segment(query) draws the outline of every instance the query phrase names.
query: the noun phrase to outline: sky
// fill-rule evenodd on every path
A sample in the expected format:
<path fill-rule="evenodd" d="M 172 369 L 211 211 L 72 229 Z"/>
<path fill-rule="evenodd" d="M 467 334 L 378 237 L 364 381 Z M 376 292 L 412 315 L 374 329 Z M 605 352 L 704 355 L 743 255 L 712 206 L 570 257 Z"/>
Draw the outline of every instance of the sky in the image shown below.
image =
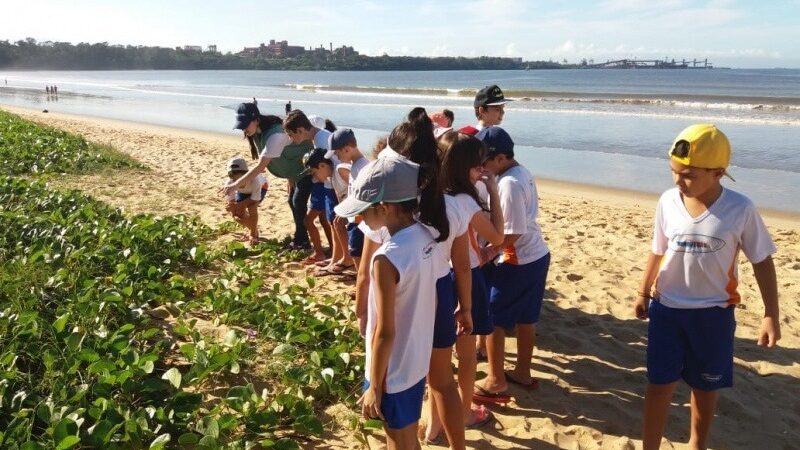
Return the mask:
<path fill-rule="evenodd" d="M 30 37 L 40 41 L 80 42 L 140 45 L 174 46 L 216 44 L 221 51 L 236 51 L 274 39 L 308 47 L 349 45 L 365 55 L 455 56 L 509 56 L 532 60 L 579 61 L 584 58 L 597 62 L 620 58 L 659 59 L 707 58 L 717 66 L 755 68 L 787 67 L 800 69 L 800 0 L 745 1 L 741 0 L 607 0 L 600 1 L 568 0 L 426 0 L 283 1 L 199 0 L 0 0 L 0 39 L 14 41 Z"/>

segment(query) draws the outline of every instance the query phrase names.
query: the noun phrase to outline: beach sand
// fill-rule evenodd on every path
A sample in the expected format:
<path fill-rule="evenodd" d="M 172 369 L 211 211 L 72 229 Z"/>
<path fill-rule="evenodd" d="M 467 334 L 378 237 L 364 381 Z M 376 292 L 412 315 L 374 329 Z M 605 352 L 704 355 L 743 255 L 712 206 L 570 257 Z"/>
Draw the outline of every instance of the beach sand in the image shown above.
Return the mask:
<path fill-rule="evenodd" d="M 481 429 L 467 431 L 468 446 L 479 449 L 500 448 L 630 449 L 640 447 L 641 409 L 646 380 L 644 367 L 647 323 L 634 319 L 631 305 L 648 253 L 656 196 L 539 180 L 541 227 L 553 255 L 534 359 L 535 376 L 541 379 L 541 389 L 530 394 L 512 386 L 510 390 L 515 399 L 509 406 L 492 408 L 497 420 Z M 765 213 L 765 219 L 779 250 L 775 257 L 781 301 L 782 338 L 779 349 L 763 349 L 754 344 L 764 310 L 750 265 L 743 258 L 740 264 L 742 305 L 737 311 L 735 387 L 722 392 L 710 442 L 711 448 L 797 448 L 800 437 L 800 302 L 800 222 L 796 215 Z M 132 212 L 195 214 L 211 226 L 226 220 L 217 190 L 223 181 L 226 159 L 249 152 L 247 144 L 233 131 L 230 136 L 84 117 L 3 107 L 28 119 L 81 134 L 91 141 L 110 145 L 144 163 L 151 171 L 119 174 L 93 174 L 52 180 L 56 186 L 80 189 L 104 201 Z M 293 229 L 284 182 L 272 177 L 270 191 L 261 209 L 261 236 L 282 238 Z M 688 390 L 683 384 L 676 394 L 662 448 L 686 448 L 689 427 Z M 266 280 L 268 285 L 277 282 L 301 282 L 309 274 L 301 264 L 291 263 L 277 279 Z M 319 278 L 316 290 L 331 294 L 352 290 L 352 281 Z M 354 448 L 357 444 L 344 428 L 330 435 L 326 448 Z M 508 362 L 514 361 L 515 339 L 507 340 Z"/>

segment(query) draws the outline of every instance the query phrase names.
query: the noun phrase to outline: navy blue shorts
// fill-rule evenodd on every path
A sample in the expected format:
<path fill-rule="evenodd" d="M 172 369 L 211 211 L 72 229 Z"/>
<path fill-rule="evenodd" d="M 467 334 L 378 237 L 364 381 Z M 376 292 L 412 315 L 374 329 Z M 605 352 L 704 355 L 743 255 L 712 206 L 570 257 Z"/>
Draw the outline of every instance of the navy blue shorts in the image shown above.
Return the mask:
<path fill-rule="evenodd" d="M 251 194 L 236 192 L 235 195 L 235 202 L 238 203 L 251 198 Z M 261 199 L 257 202 L 260 204 L 265 198 L 267 193 L 267 189 L 263 188 L 261 190 Z"/>
<path fill-rule="evenodd" d="M 333 189 L 325 188 L 325 207 L 324 209 L 329 223 L 332 223 L 335 217 L 334 207 L 338 205 L 338 200 L 335 192 Z"/>
<path fill-rule="evenodd" d="M 733 347 L 736 324 L 733 307 L 722 308 L 716 307 L 697 309 L 680 309 L 667 307 L 656 301 L 651 301 L 649 309 L 648 340 L 647 351 L 647 370 L 649 382 L 653 384 L 667 384 L 682 379 L 693 388 L 710 391 L 733 386 Z"/>
<path fill-rule="evenodd" d="M 472 268 L 472 307 L 473 335 L 488 335 L 492 333 L 494 328 L 491 317 L 489 307 L 489 290 L 485 278 L 485 273 L 484 269 L 480 267 Z"/>
<path fill-rule="evenodd" d="M 420 420 L 426 381 L 425 377 L 418 383 L 404 391 L 391 394 L 383 392 L 381 399 L 381 412 L 385 418 L 387 427 L 393 429 L 402 429 Z M 363 385 L 365 392 L 369 387 L 369 381 L 365 380 Z"/>
<path fill-rule="evenodd" d="M 545 286 L 550 260 L 550 253 L 535 261 L 521 266 L 504 263 L 498 264 L 493 270 L 493 278 L 490 295 L 490 306 L 491 318 L 494 326 L 510 329 L 519 324 L 534 324 L 538 322 L 544 294 Z"/>
<path fill-rule="evenodd" d="M 348 223 L 346 227 L 347 232 L 348 236 L 348 247 L 349 255 L 353 257 L 360 257 L 362 254 L 364 243 L 364 236 L 363 232 L 359 229 L 357 223 Z"/>
<path fill-rule="evenodd" d="M 317 211 L 325 211 L 326 207 L 325 187 L 323 183 L 319 182 L 313 182 L 312 185 L 309 204 L 309 209 Z"/>
<path fill-rule="evenodd" d="M 456 341 L 456 322 L 454 314 L 456 307 L 456 300 L 453 274 L 451 271 L 449 274 L 438 279 L 436 283 L 437 301 L 435 316 L 433 342 L 433 348 L 448 348 L 453 346 Z"/>

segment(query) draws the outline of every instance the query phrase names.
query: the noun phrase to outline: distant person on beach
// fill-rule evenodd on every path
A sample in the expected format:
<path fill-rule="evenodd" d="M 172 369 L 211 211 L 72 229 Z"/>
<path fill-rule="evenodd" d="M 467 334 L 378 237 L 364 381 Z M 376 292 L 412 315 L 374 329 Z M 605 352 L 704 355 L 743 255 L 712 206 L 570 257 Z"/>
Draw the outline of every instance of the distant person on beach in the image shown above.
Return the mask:
<path fill-rule="evenodd" d="M 221 191 L 225 195 L 229 195 L 234 192 L 237 185 L 248 182 L 266 170 L 277 177 L 287 179 L 290 189 L 290 203 L 292 198 L 292 185 L 302 178 L 304 170 L 301 160 L 303 155 L 312 148 L 310 144 L 293 144 L 288 135 L 283 131 L 281 118 L 273 115 L 261 115 L 255 102 L 240 104 L 237 110 L 236 120 L 234 128 L 242 130 L 250 146 L 252 159 L 258 158 L 258 163 L 239 179 L 226 184 Z M 295 222 L 295 230 L 289 248 L 300 249 L 305 249 L 309 248 L 308 236 L 301 216 L 299 222 L 297 216 L 293 215 Z M 308 201 L 308 196 L 303 201 Z"/>
<path fill-rule="evenodd" d="M 258 207 L 267 194 L 268 184 L 265 176 L 259 174 L 249 181 L 236 185 L 235 191 L 228 195 L 226 209 L 234 219 L 238 223 L 245 227 L 250 232 L 244 239 L 253 245 L 259 242 L 258 217 Z M 247 163 L 243 158 L 237 157 L 230 160 L 227 165 L 228 179 L 233 182 L 241 178 L 248 172 Z"/>
<path fill-rule="evenodd" d="M 291 100 L 285 104 L 285 114 L 288 115 L 292 110 Z"/>
<path fill-rule="evenodd" d="M 489 370 L 486 378 L 476 386 L 474 397 L 481 402 L 504 403 L 508 401 L 508 383 L 513 383 L 529 391 L 538 389 L 538 381 L 531 376 L 532 354 L 535 346 L 536 326 L 539 321 L 550 260 L 550 253 L 537 222 L 538 212 L 538 199 L 534 176 L 514 159 L 514 142 L 506 131 L 496 125 L 482 129 L 476 136 L 487 146 L 487 155 L 483 167 L 498 176 L 498 195 L 504 222 L 504 241 L 499 245 L 490 245 L 483 252 L 482 259 L 489 262 L 499 256 L 493 268 L 490 284 L 490 313 L 494 329 L 487 339 Z M 506 329 L 514 329 L 517 342 L 516 364 L 512 371 L 504 371 Z"/>
<path fill-rule="evenodd" d="M 475 115 L 479 122 L 474 126 L 468 125 L 462 128 L 458 131 L 470 135 L 475 135 L 484 128 L 499 125 L 501 124 L 504 116 L 504 108 L 506 103 L 513 101 L 505 98 L 501 89 L 496 85 L 493 85 L 485 87 L 478 91 L 473 103 Z"/>
<path fill-rule="evenodd" d="M 372 229 L 387 229 L 388 239 L 374 252 L 369 271 L 371 278 L 367 315 L 365 348 L 366 352 L 364 393 L 358 402 L 365 418 L 382 420 L 385 431 L 388 449 L 420 449 L 417 433 L 418 422 L 420 418 L 434 334 L 434 317 L 436 306 L 436 281 L 432 275 L 435 270 L 435 248 L 437 244 L 431 232 L 414 217 L 418 207 L 425 209 L 428 198 L 418 188 L 420 166 L 404 158 L 389 157 L 376 159 L 364 167 L 349 196 L 335 208 L 337 214 L 346 217 L 362 216 L 365 224 Z M 436 228 L 441 233 L 445 228 Z"/>
<path fill-rule="evenodd" d="M 647 370 L 649 384 L 645 396 L 643 444 L 645 450 L 659 448 L 667 420 L 673 393 L 678 381 L 682 378 L 691 388 L 690 447 L 705 448 L 716 407 L 719 389 L 733 386 L 734 311 L 741 298 L 738 292 L 738 257 L 740 248 L 751 263 L 765 308 L 757 345 L 773 348 L 781 337 L 776 274 L 772 256 L 776 248 L 762 219 L 753 203 L 746 196 L 722 186 L 721 181 L 730 162 L 731 146 L 725 134 L 713 125 L 697 124 L 684 129 L 677 137 L 669 151 L 672 178 L 676 186 L 662 195 L 656 208 L 652 248 L 634 306 L 635 315 L 641 319 L 648 319 Z"/>
<path fill-rule="evenodd" d="M 52 89 L 53 93 L 56 95 L 58 95 L 58 89 L 56 85 L 54 85 Z"/>
<path fill-rule="evenodd" d="M 46 86 L 46 94 L 49 95 L 50 95 L 50 87 L 48 86 Z"/>

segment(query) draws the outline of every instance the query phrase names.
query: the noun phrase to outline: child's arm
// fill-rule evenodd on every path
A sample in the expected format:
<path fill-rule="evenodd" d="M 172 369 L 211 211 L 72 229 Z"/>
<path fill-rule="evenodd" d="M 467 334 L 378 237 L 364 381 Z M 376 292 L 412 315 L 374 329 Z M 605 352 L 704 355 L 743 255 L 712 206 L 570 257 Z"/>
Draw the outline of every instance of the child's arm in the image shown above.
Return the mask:
<path fill-rule="evenodd" d="M 349 184 L 349 180 L 351 171 L 347 168 L 343 167 L 337 167 L 337 171 L 342 179 L 346 185 Z"/>
<path fill-rule="evenodd" d="M 239 179 L 229 182 L 219 190 L 224 195 L 232 194 L 236 189 L 237 186 L 248 183 L 265 170 L 272 158 L 260 158 L 257 165 L 252 168 Z"/>
<path fill-rule="evenodd" d="M 779 307 L 777 285 L 777 279 L 773 260 L 770 256 L 760 262 L 753 264 L 754 274 L 761 293 L 765 309 L 764 317 L 762 321 L 759 337 L 757 342 L 759 346 L 765 346 L 770 348 L 775 347 L 777 342 L 781 337 L 779 321 Z"/>
<path fill-rule="evenodd" d="M 472 304 L 472 279 L 469 252 L 469 237 L 467 233 L 463 233 L 462 235 L 455 238 L 451 250 L 451 258 L 454 274 L 456 291 L 459 307 L 456 313 L 456 320 L 458 325 L 457 330 L 458 335 L 471 335 L 473 326 L 471 310 Z"/>
<path fill-rule="evenodd" d="M 663 255 L 657 255 L 651 252 L 647 262 L 642 280 L 639 287 L 634 305 L 634 311 L 636 317 L 643 320 L 648 318 L 649 301 L 651 297 L 652 286 L 658 273 L 659 266 Z"/>
<path fill-rule="evenodd" d="M 376 326 L 372 342 L 367 344 L 372 346 L 372 357 L 369 380 L 371 384 L 361 399 L 363 415 L 367 418 L 384 418 L 379 408 L 384 384 L 395 336 L 395 303 L 397 284 L 399 280 L 399 272 L 384 255 L 375 258 L 373 270 L 376 286 Z"/>

